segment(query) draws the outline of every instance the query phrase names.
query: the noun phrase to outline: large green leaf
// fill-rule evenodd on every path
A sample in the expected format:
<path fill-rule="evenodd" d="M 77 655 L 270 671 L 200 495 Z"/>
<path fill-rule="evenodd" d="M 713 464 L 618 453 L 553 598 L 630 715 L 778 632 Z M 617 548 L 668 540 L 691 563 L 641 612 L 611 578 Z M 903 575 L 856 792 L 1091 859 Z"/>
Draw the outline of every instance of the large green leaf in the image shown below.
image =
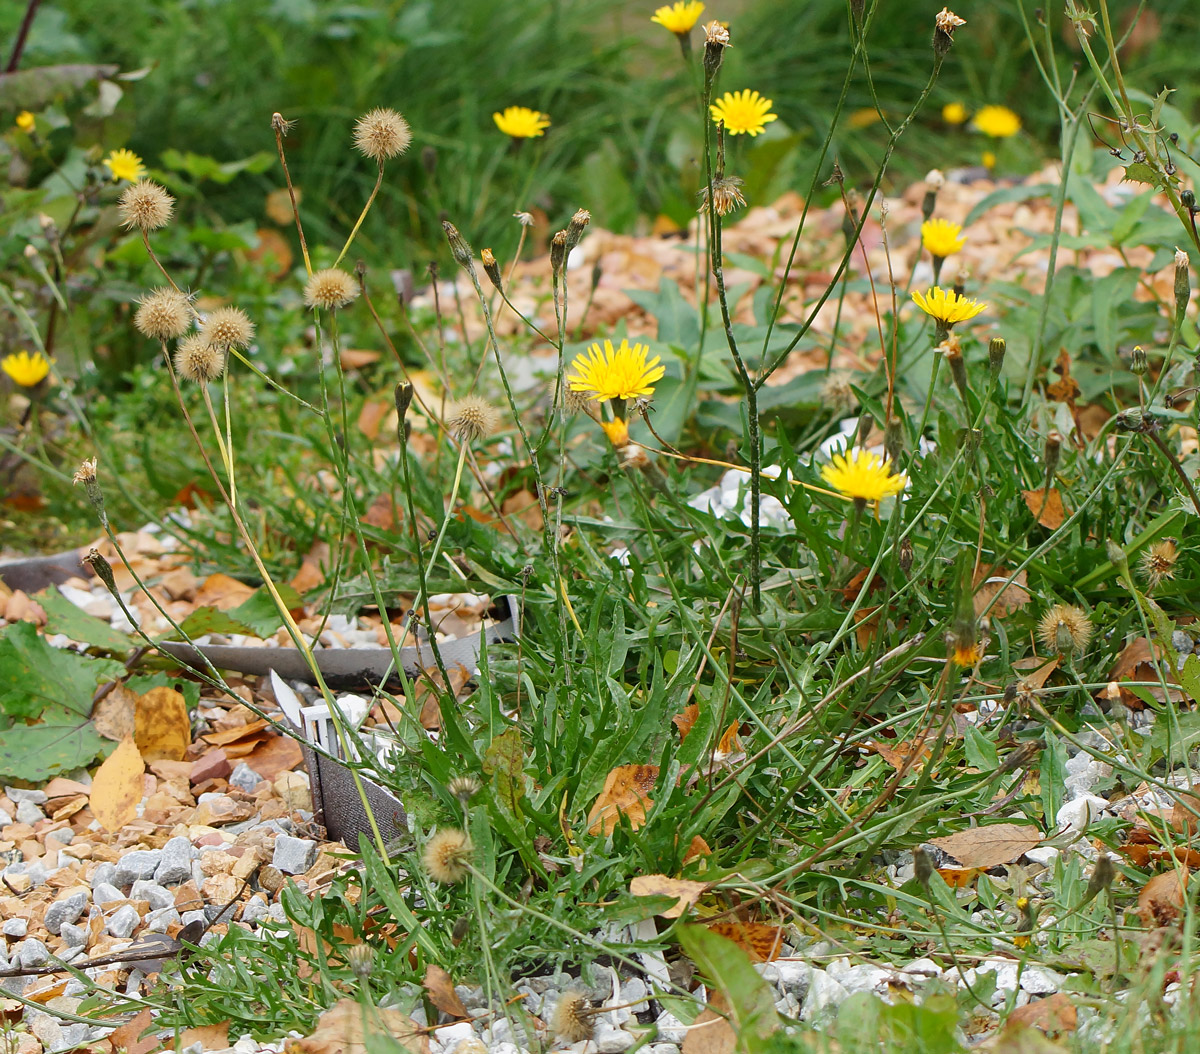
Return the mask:
<path fill-rule="evenodd" d="M 87 614 L 69 600 L 54 586 L 38 594 L 36 599 L 47 615 L 45 632 L 53 634 L 61 633 L 73 639 L 110 652 L 127 653 L 135 644 L 129 635 L 115 630 L 104 620 Z"/>
<path fill-rule="evenodd" d="M 679 928 L 680 944 L 702 973 L 726 999 L 728 1006 L 728 1019 L 740 1043 L 748 1041 L 754 1036 L 765 1036 L 778 1026 L 772 989 L 755 970 L 747 954 L 734 942 L 702 926 L 690 925 Z"/>
<path fill-rule="evenodd" d="M 49 646 L 30 622 L 19 622 L 7 628 L 0 642 L 0 710 L 16 717 L 33 718 L 41 716 L 44 721 L 63 724 L 76 717 L 86 720 L 91 710 L 94 691 L 100 682 L 115 678 L 124 672 L 124 664 L 111 660 L 90 658 L 73 652 Z"/>
<path fill-rule="evenodd" d="M 34 725 L 17 725 L 5 731 L 0 741 L 0 777 L 13 778 L 36 782 L 88 764 L 107 746 L 113 746 L 99 736 L 89 720 L 58 711 L 50 720 Z"/>

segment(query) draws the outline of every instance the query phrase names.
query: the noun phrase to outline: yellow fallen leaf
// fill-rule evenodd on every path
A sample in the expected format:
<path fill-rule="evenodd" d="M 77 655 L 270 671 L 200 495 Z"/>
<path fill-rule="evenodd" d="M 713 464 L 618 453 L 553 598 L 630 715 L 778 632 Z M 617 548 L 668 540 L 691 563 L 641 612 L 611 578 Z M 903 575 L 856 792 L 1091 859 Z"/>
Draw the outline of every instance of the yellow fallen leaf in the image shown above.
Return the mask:
<path fill-rule="evenodd" d="M 144 761 L 149 762 L 164 760 L 178 761 L 183 759 L 191 740 L 190 721 L 184 696 L 172 688 L 159 686 L 138 697 L 135 710 L 135 741 Z"/>
<path fill-rule="evenodd" d="M 676 903 L 660 914 L 665 918 L 677 918 L 698 901 L 699 897 L 709 888 L 709 883 L 672 878 L 662 874 L 636 876 L 630 883 L 630 893 L 635 896 L 668 896 L 678 898 Z"/>
<path fill-rule="evenodd" d="M 136 817 L 138 804 L 143 796 L 144 762 L 133 739 L 126 737 L 101 765 L 94 776 L 89 801 L 93 814 L 104 829 L 110 832 L 118 830 Z"/>

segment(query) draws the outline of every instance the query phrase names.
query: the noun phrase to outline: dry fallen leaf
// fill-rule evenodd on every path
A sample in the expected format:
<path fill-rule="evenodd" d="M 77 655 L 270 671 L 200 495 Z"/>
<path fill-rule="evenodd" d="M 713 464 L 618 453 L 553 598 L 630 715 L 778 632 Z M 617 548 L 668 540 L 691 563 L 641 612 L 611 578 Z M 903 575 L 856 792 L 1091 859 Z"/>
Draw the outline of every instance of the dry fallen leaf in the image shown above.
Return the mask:
<path fill-rule="evenodd" d="M 968 887 L 984 870 L 977 867 L 958 868 L 950 867 L 937 868 L 937 872 L 949 888 L 955 889 Z"/>
<path fill-rule="evenodd" d="M 695 1019 L 692 1025 L 688 1030 L 681 1048 L 683 1054 L 731 1054 L 736 1049 L 737 1039 L 732 1027 L 725 1017 L 706 1007 Z"/>
<path fill-rule="evenodd" d="M 709 887 L 708 883 L 673 878 L 660 874 L 636 876 L 630 882 L 630 893 L 635 896 L 653 896 L 658 895 L 678 898 L 676 904 L 661 913 L 663 918 L 678 918 L 697 901 Z"/>
<path fill-rule="evenodd" d="M 1059 667 L 1060 656 L 1047 660 L 1035 656 L 1020 660 L 1013 664 L 1014 671 L 1022 675 L 1020 679 L 1024 685 L 1033 690 L 1040 689 L 1052 673 Z"/>
<path fill-rule="evenodd" d="M 753 962 L 768 962 L 778 957 L 782 948 L 784 931 L 781 927 L 764 923 L 733 921 L 711 923 L 708 927 L 709 930 L 732 941 L 746 951 Z"/>
<path fill-rule="evenodd" d="M 1171 870 L 1151 878 L 1143 888 L 1138 897 L 1138 912 L 1144 925 L 1149 928 L 1173 925 L 1178 919 L 1185 905 L 1188 868 L 1182 867 L 1178 870 Z"/>
<path fill-rule="evenodd" d="M 289 736 L 278 735 L 270 737 L 258 743 L 250 753 L 242 756 L 242 760 L 264 779 L 273 781 L 281 772 L 293 770 L 303 762 L 303 754 L 300 745 Z"/>
<path fill-rule="evenodd" d="M 1035 826 L 1004 823 L 971 828 L 947 836 L 931 839 L 931 843 L 946 852 L 964 868 L 987 868 L 1013 862 L 1030 849 L 1037 847 L 1042 841 L 1044 836 Z"/>
<path fill-rule="evenodd" d="M 929 756 L 929 749 L 926 745 L 924 739 L 913 741 L 902 741 L 889 745 L 881 741 L 870 741 L 865 748 L 875 752 L 898 772 L 918 772 L 922 769 L 924 760 Z"/>
<path fill-rule="evenodd" d="M 974 589 L 973 602 L 975 614 L 979 617 L 990 603 L 989 618 L 1002 618 L 1029 603 L 1031 598 L 1025 587 L 1026 575 L 1024 571 L 1019 572 L 1009 585 L 1004 587 L 1011 575 L 1011 571 L 992 565 L 982 565 L 976 571 L 973 582 Z"/>
<path fill-rule="evenodd" d="M 685 865 L 700 857 L 712 855 L 712 851 L 708 844 L 701 836 L 698 835 L 693 837 L 684 855 L 682 862 Z"/>
<path fill-rule="evenodd" d="M 138 804 L 142 800 L 144 765 L 143 760 L 132 738 L 125 738 L 101 765 L 94 775 L 89 801 L 92 813 L 106 831 L 117 831 L 136 817 Z"/>
<path fill-rule="evenodd" d="M 169 687 L 158 686 L 137 698 L 135 713 L 135 741 L 144 761 L 149 762 L 161 760 L 182 761 L 191 742 L 191 728 L 186 702 L 181 693 Z"/>
<path fill-rule="evenodd" d="M 1076 1007 L 1065 994 L 1060 992 L 1017 1008 L 1007 1017 L 1005 1029 L 1022 1026 L 1031 1026 L 1048 1033 L 1056 1033 L 1074 1031 L 1077 1026 L 1077 1014 Z"/>
<path fill-rule="evenodd" d="M 160 1049 L 162 1044 L 155 1033 L 151 1031 L 145 1038 L 141 1038 L 143 1032 L 152 1027 L 153 1023 L 150 1008 L 142 1010 L 134 1017 L 118 1027 L 106 1038 L 114 1052 L 123 1051 L 127 1054 L 145 1054 Z"/>
<path fill-rule="evenodd" d="M 387 1036 L 410 1054 L 429 1054 L 429 1040 L 422 1028 L 406 1015 L 397 1010 L 366 1006 L 353 999 L 345 998 L 340 1000 L 319 1018 L 316 1029 L 309 1037 L 295 1041 L 290 1047 L 308 1054 L 367 1054 L 368 1044 L 372 1050 L 385 1049 L 391 1044 L 378 1042 L 379 1036 Z"/>
<path fill-rule="evenodd" d="M 608 774 L 603 788 L 588 815 L 589 833 L 608 835 L 618 824 L 620 815 L 624 814 L 635 831 L 645 823 L 648 808 L 654 804 L 648 795 L 657 782 L 659 767 L 655 765 L 632 765 L 617 766 Z"/>
<path fill-rule="evenodd" d="M 471 1015 L 455 991 L 454 983 L 448 972 L 440 966 L 430 964 L 427 968 L 423 982 L 430 1000 L 437 1009 L 458 1019 L 470 1019 Z"/>
<path fill-rule="evenodd" d="M 681 742 L 685 740 L 699 716 L 699 706 L 693 703 L 686 706 L 682 712 L 673 716 L 672 721 L 679 731 Z"/>
<path fill-rule="evenodd" d="M 91 721 L 97 733 L 106 738 L 118 742 L 127 737 L 133 737 L 135 733 L 135 713 L 138 696 L 123 684 L 118 683 L 93 707 Z"/>
<path fill-rule="evenodd" d="M 1047 494 L 1044 487 L 1031 490 L 1023 490 L 1022 494 L 1026 504 L 1041 526 L 1054 530 L 1061 526 L 1067 517 L 1071 515 L 1071 510 L 1065 506 L 1060 492 L 1052 487 Z"/>
<path fill-rule="evenodd" d="M 229 1022 L 225 1021 L 218 1024 L 202 1026 L 187 1029 L 180 1036 L 181 1049 L 200 1042 L 202 1051 L 222 1050 L 227 1049 L 230 1045 L 228 1037 Z"/>

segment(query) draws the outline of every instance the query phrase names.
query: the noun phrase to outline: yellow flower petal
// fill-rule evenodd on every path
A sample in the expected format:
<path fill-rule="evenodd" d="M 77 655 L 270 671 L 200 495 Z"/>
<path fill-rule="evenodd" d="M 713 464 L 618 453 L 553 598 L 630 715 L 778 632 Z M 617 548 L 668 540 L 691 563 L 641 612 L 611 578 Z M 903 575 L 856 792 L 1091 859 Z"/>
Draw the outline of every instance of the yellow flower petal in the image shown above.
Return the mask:
<path fill-rule="evenodd" d="M 972 122 L 973 127 L 987 136 L 995 138 L 1006 138 L 1015 135 L 1021 130 L 1022 124 L 1020 117 L 1013 111 L 1007 107 L 996 105 L 989 105 L 981 108 L 976 114 Z"/>
<path fill-rule="evenodd" d="M 948 327 L 960 322 L 969 320 L 986 310 L 988 305 L 959 295 L 952 290 L 947 290 L 940 287 L 934 287 L 923 294 L 917 291 L 912 292 L 911 297 L 923 311 Z"/>
<path fill-rule="evenodd" d="M 103 165 L 109 169 L 114 182 L 125 180 L 135 183 L 145 175 L 146 171 L 141 159 L 138 155 L 127 149 L 123 148 L 112 151 L 103 161 Z"/>
<path fill-rule="evenodd" d="M 513 138 L 527 138 L 540 137 L 551 123 L 549 116 L 538 111 L 518 106 L 509 106 L 504 111 L 493 113 L 493 119 L 501 132 Z"/>
<path fill-rule="evenodd" d="M 822 467 L 820 476 L 834 489 L 849 498 L 871 502 L 899 493 L 907 485 L 907 477 L 903 474 L 892 475 L 889 463 L 872 452 L 859 448 L 853 450 L 833 453 L 829 464 Z"/>
<path fill-rule="evenodd" d="M 961 226 L 944 219 L 934 218 L 924 222 L 921 227 L 922 242 L 925 249 L 929 251 L 933 256 L 945 258 L 961 250 L 966 242 Z"/>
<path fill-rule="evenodd" d="M 4 357 L 0 362 L 0 368 L 17 384 L 24 387 L 34 387 L 49 374 L 50 364 L 46 356 L 40 351 L 31 354 L 27 351 L 23 350 Z"/>
<path fill-rule="evenodd" d="M 745 134 L 756 136 L 765 130 L 766 123 L 777 120 L 779 116 L 770 112 L 772 100 L 761 97 L 757 91 L 744 90 L 736 92 L 727 92 L 716 102 L 710 105 L 713 122 L 723 122 L 726 132 L 732 135 Z"/>
<path fill-rule="evenodd" d="M 584 393 L 596 400 L 626 399 L 652 395 L 655 383 L 663 377 L 665 370 L 657 356 L 647 360 L 648 347 L 639 343 L 631 347 L 624 338 L 615 350 L 611 341 L 605 339 L 603 349 L 598 343 L 591 345 L 588 352 L 577 356 L 570 367 L 574 375 L 565 378 L 571 391 Z"/>
<path fill-rule="evenodd" d="M 696 0 L 680 0 L 670 5 L 659 7 L 651 18 L 652 22 L 662 25 L 671 32 L 680 35 L 688 33 L 694 26 L 705 8 L 705 4 Z"/>

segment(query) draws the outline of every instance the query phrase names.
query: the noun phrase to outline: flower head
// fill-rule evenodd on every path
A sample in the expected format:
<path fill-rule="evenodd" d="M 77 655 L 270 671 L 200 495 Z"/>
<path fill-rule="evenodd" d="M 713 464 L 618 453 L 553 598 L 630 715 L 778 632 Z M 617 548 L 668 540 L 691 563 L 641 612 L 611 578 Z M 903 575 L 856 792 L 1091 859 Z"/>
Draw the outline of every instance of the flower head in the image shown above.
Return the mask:
<path fill-rule="evenodd" d="M 699 0 L 678 0 L 678 2 L 665 6 L 659 7 L 651 18 L 651 22 L 659 24 L 674 34 L 680 35 L 688 33 L 695 25 L 706 5 Z"/>
<path fill-rule="evenodd" d="M 36 122 L 33 114 L 26 110 L 18 113 L 15 122 L 17 128 L 24 132 L 28 133 L 34 130 Z"/>
<path fill-rule="evenodd" d="M 122 193 L 118 205 L 118 210 L 124 226 L 131 228 L 136 227 L 144 231 L 154 230 L 165 226 L 170 220 L 175 200 L 164 188 L 149 180 L 142 180 L 129 187 Z"/>
<path fill-rule="evenodd" d="M 770 112 L 772 100 L 761 97 L 757 91 L 745 90 L 736 92 L 727 92 L 715 103 L 709 106 L 714 122 L 722 122 L 727 132 L 732 135 L 745 133 L 753 137 L 763 132 L 767 123 L 777 120 L 777 115 Z"/>
<path fill-rule="evenodd" d="M 188 296 L 171 286 L 159 287 L 138 301 L 139 305 L 134 321 L 135 327 L 145 336 L 158 340 L 172 339 L 182 336 L 191 324 L 192 314 Z"/>
<path fill-rule="evenodd" d="M 1051 606 L 1039 621 L 1037 631 L 1039 638 L 1047 648 L 1060 654 L 1081 654 L 1085 649 L 1092 633 L 1092 626 L 1086 613 L 1080 608 L 1073 605 L 1059 603 Z"/>
<path fill-rule="evenodd" d="M 945 258 L 961 250 L 967 241 L 962 235 L 962 226 L 944 219 L 934 218 L 926 221 L 921 225 L 922 245 L 935 257 Z"/>
<path fill-rule="evenodd" d="M 452 884 L 461 880 L 467 874 L 471 848 L 468 838 L 462 830 L 455 828 L 443 828 L 434 834 L 426 844 L 422 857 L 422 861 L 431 878 L 440 883 Z"/>
<path fill-rule="evenodd" d="M 498 129 L 504 134 L 517 139 L 532 138 L 544 135 L 544 130 L 550 126 L 551 120 L 547 114 L 521 106 L 511 106 L 492 115 Z"/>
<path fill-rule="evenodd" d="M 658 355 L 647 361 L 648 346 L 638 343 L 631 347 L 624 338 L 615 351 L 610 340 L 605 340 L 603 350 L 598 343 L 591 345 L 588 352 L 577 356 L 570 367 L 575 375 L 566 377 L 570 390 L 587 394 L 597 400 L 625 399 L 652 395 L 655 383 L 663 377 L 665 370 Z"/>
<path fill-rule="evenodd" d="M 254 324 L 241 309 L 234 307 L 223 307 L 210 312 L 202 327 L 201 333 L 205 341 L 223 351 L 233 347 L 244 349 L 249 346 L 254 334 Z"/>
<path fill-rule="evenodd" d="M 30 388 L 40 383 L 49 373 L 50 363 L 44 353 L 38 351 L 31 354 L 25 350 L 7 355 L 0 362 L 0 368 L 18 385 Z"/>
<path fill-rule="evenodd" d="M 74 474 L 72 481 L 73 485 L 81 483 L 87 484 L 95 481 L 97 473 L 97 457 L 95 456 L 83 460 Z"/>
<path fill-rule="evenodd" d="M 1146 581 L 1148 590 L 1153 590 L 1164 580 L 1169 580 L 1174 578 L 1176 564 L 1180 555 L 1175 541 L 1169 538 L 1153 543 L 1143 551 L 1139 559 L 1139 571 Z"/>
<path fill-rule="evenodd" d="M 929 315 L 947 327 L 973 318 L 987 309 L 987 305 L 959 295 L 955 291 L 936 286 L 923 294 L 914 290 L 911 295 L 914 302 Z"/>
<path fill-rule="evenodd" d="M 741 191 L 744 181 L 736 177 L 729 176 L 713 179 L 711 197 L 713 210 L 720 216 L 724 217 L 729 214 L 736 208 L 746 206 L 746 201 Z M 709 189 L 706 185 L 701 191 L 702 201 L 700 212 L 707 212 L 710 206 Z"/>
<path fill-rule="evenodd" d="M 942 119 L 947 123 L 953 125 L 961 125 L 968 119 L 968 113 L 964 103 L 955 101 L 947 104 L 942 109 Z"/>
<path fill-rule="evenodd" d="M 355 124 L 353 137 L 355 148 L 364 155 L 380 163 L 402 153 L 408 148 L 412 137 L 410 127 L 402 115 L 392 109 L 376 108 L 359 118 Z"/>
<path fill-rule="evenodd" d="M 320 270 L 314 273 L 307 282 L 304 292 L 304 302 L 306 306 L 332 310 L 347 306 L 359 296 L 360 287 L 351 275 L 340 269 L 335 267 Z"/>
<path fill-rule="evenodd" d="M 935 17 L 935 28 L 951 37 L 956 29 L 966 24 L 966 21 L 944 6 L 943 8 Z"/>
<path fill-rule="evenodd" d="M 142 179 L 146 171 L 141 159 L 138 155 L 127 149 L 123 148 L 112 151 L 102 162 L 104 166 L 108 168 L 114 182 L 125 180 L 135 183 Z"/>
<path fill-rule="evenodd" d="M 179 342 L 176 349 L 174 360 L 177 372 L 186 380 L 202 384 L 219 378 L 224 371 L 226 363 L 226 356 L 224 350 L 213 345 L 201 334 L 193 333 Z"/>
<path fill-rule="evenodd" d="M 628 425 L 624 419 L 618 417 L 611 421 L 602 420 L 598 422 L 615 449 L 621 450 L 628 446 L 630 441 Z"/>
<path fill-rule="evenodd" d="M 560 996 L 550 1021 L 551 1032 L 564 1041 L 571 1044 L 591 1039 L 594 1031 L 594 1014 L 586 993 L 576 988 L 570 988 Z"/>
<path fill-rule="evenodd" d="M 452 405 L 447 415 L 447 425 L 451 433 L 462 442 L 469 443 L 493 434 L 499 425 L 499 413 L 489 402 L 477 397 L 469 396 Z"/>
<path fill-rule="evenodd" d="M 979 131 L 992 138 L 1007 138 L 1015 135 L 1021 130 L 1022 124 L 1020 117 L 1013 111 L 1006 107 L 998 105 L 989 105 L 981 108 L 975 115 L 972 121 L 972 126 Z"/>
<path fill-rule="evenodd" d="M 860 501 L 874 502 L 899 493 L 907 485 L 907 477 L 903 474 L 892 475 L 890 464 L 876 454 L 861 448 L 834 453 L 829 464 L 822 467 L 821 472 L 822 478 L 832 487 L 847 497 Z"/>

